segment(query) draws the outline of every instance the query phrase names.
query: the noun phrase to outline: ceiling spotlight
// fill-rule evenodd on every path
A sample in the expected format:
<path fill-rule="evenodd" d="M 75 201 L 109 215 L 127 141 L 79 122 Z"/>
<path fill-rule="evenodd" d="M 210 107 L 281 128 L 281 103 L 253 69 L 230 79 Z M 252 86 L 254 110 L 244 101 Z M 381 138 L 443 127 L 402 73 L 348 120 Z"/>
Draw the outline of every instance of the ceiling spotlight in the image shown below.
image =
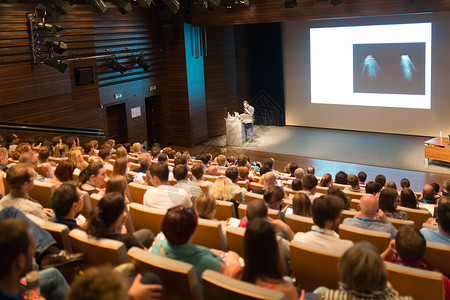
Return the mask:
<path fill-rule="evenodd" d="M 334 6 L 336 6 L 342 3 L 342 0 L 331 0 L 331 4 Z"/>
<path fill-rule="evenodd" d="M 49 57 L 48 57 L 44 60 L 44 64 L 45 64 L 54 68 L 58 70 L 59 72 L 64 73 L 68 66 L 68 64 L 63 62 L 64 61 L 55 58 Z"/>
<path fill-rule="evenodd" d="M 128 69 L 127 66 L 118 62 L 117 57 L 114 58 L 114 59 L 110 61 L 108 67 L 113 70 L 117 72 L 119 72 L 123 75 L 127 70 Z"/>
<path fill-rule="evenodd" d="M 231 0 L 226 0 L 226 13 L 233 13 L 234 11 L 233 1 Z"/>
<path fill-rule="evenodd" d="M 59 54 L 63 54 L 66 50 L 67 52 L 67 43 L 63 41 L 54 41 L 47 39 L 45 39 L 43 43 L 48 49 L 51 49 Z"/>
<path fill-rule="evenodd" d="M 285 0 L 284 7 L 287 8 L 293 8 L 297 6 L 297 0 Z"/>
<path fill-rule="evenodd" d="M 130 3 L 124 0 L 113 0 L 113 1 L 118 7 L 121 14 L 126 14 L 132 11 L 132 7 Z"/>
<path fill-rule="evenodd" d="M 178 12 L 180 4 L 179 3 L 177 0 L 164 0 L 164 2 L 169 9 L 175 14 Z"/>
<path fill-rule="evenodd" d="M 137 59 L 137 63 L 140 67 L 144 69 L 144 71 L 148 71 L 150 67 L 150 63 L 146 60 L 142 52 Z"/>
<path fill-rule="evenodd" d="M 247 8 L 250 4 L 250 0 L 235 0 L 235 3 L 234 4 L 239 7 L 240 5 L 240 7 L 247 6 Z"/>
<path fill-rule="evenodd" d="M 54 33 L 58 32 L 63 30 L 63 27 L 60 25 L 56 24 L 52 24 L 40 22 L 41 23 L 37 23 L 37 29 L 48 31 Z"/>
<path fill-rule="evenodd" d="M 89 0 L 90 5 L 94 8 L 96 12 L 101 14 L 105 14 L 108 8 L 105 3 L 101 0 Z"/>

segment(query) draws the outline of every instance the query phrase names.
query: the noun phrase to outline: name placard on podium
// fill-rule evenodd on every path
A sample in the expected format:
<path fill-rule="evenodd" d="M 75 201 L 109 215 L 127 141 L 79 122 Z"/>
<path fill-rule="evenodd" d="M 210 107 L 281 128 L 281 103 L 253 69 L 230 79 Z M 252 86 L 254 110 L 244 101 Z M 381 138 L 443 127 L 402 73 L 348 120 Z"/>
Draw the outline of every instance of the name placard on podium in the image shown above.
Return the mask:
<path fill-rule="evenodd" d="M 226 121 L 226 141 L 228 146 L 241 146 L 246 143 L 245 136 L 245 130 L 244 125 L 243 125 L 241 120 L 236 118 L 227 118 Z"/>

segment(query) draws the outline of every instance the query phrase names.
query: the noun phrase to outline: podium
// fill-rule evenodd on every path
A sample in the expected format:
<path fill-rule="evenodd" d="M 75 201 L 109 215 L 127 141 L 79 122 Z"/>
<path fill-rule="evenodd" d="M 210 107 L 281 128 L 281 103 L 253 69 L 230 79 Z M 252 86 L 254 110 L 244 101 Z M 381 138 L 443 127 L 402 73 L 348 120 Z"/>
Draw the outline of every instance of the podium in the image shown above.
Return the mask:
<path fill-rule="evenodd" d="M 227 118 L 226 121 L 226 142 L 228 146 L 242 146 L 246 141 L 245 128 L 240 119 L 236 118 Z"/>

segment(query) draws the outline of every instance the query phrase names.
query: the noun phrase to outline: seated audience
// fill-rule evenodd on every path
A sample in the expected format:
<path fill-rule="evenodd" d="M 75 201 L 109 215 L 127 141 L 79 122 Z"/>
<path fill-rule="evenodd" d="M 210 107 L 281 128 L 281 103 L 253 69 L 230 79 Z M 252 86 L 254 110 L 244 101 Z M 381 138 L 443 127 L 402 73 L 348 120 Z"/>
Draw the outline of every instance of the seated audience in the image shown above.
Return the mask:
<path fill-rule="evenodd" d="M 75 148 L 74 148 L 69 151 L 68 158 L 69 159 L 75 164 L 76 168 L 80 171 L 87 167 L 88 165 L 88 164 L 84 159 L 82 153 L 79 149 Z"/>
<path fill-rule="evenodd" d="M 342 184 L 347 185 L 347 178 L 348 174 L 343 171 L 339 171 L 335 176 L 334 182 L 338 184 Z"/>
<path fill-rule="evenodd" d="M 386 177 L 384 175 L 380 174 L 375 177 L 375 182 L 379 183 L 384 189 L 386 182 Z"/>
<path fill-rule="evenodd" d="M 298 194 L 295 194 L 292 200 L 293 213 L 300 216 L 308 217 L 312 217 L 311 211 L 312 207 L 311 202 L 307 196 L 305 194 L 301 193 L 296 193 Z"/>
<path fill-rule="evenodd" d="M 312 166 L 308 166 L 307 169 L 307 174 L 315 175 L 315 168 Z"/>
<path fill-rule="evenodd" d="M 299 191 L 303 189 L 303 183 L 301 179 L 295 178 L 297 179 L 292 180 L 291 187 L 291 189 L 295 191 Z"/>
<path fill-rule="evenodd" d="M 66 158 L 68 154 L 69 148 L 66 144 L 61 144 L 63 143 L 56 145 L 55 148 L 53 155 L 56 158 Z"/>
<path fill-rule="evenodd" d="M 324 173 L 322 177 L 318 185 L 318 186 L 325 187 L 331 187 L 333 183 L 332 177 L 331 174 L 327 173 Z"/>
<path fill-rule="evenodd" d="M 146 191 L 144 195 L 144 205 L 160 209 L 166 210 L 176 205 L 192 206 L 192 202 L 188 194 L 185 190 L 169 185 L 168 181 L 169 173 L 168 165 L 160 162 L 152 163 L 147 172 L 147 178 L 155 188 L 151 188 Z"/>
<path fill-rule="evenodd" d="M 224 155 L 221 155 L 217 156 L 217 165 L 218 171 L 222 173 L 226 171 L 228 166 L 228 162 L 226 156 Z"/>
<path fill-rule="evenodd" d="M 361 185 L 365 185 L 365 182 L 367 178 L 367 174 L 365 172 L 361 171 L 360 171 L 357 176 L 359 181 L 360 186 Z"/>
<path fill-rule="evenodd" d="M 205 185 L 209 188 L 213 183 L 210 181 L 206 181 L 204 178 L 204 171 L 203 167 L 201 163 L 197 163 L 192 166 L 191 171 L 193 177 L 191 181 L 188 181 L 188 184 L 191 185 L 196 186 Z"/>
<path fill-rule="evenodd" d="M 130 152 L 135 154 L 139 154 L 141 151 L 141 144 L 138 142 L 137 142 L 133 143 L 133 144 Z"/>
<path fill-rule="evenodd" d="M 327 190 L 327 195 L 337 196 L 338 197 L 342 200 L 344 207 L 343 209 L 347 210 L 351 209 L 351 202 L 349 198 L 340 188 L 333 186 Z"/>
<path fill-rule="evenodd" d="M 30 164 L 32 165 L 35 173 L 35 180 L 44 182 L 48 179 L 47 178 L 38 173 L 37 170 L 38 166 L 40 166 L 42 170 L 46 172 L 48 177 L 49 178 L 53 178 L 55 177 L 54 172 L 52 168 L 49 163 L 44 163 L 39 165 L 38 160 L 37 154 L 31 151 L 27 151 L 27 152 L 22 153 L 19 158 L 19 163 Z"/>
<path fill-rule="evenodd" d="M 0 170 L 2 171 L 6 171 L 8 168 L 8 152 L 6 148 L 2 147 L 0 147 Z"/>
<path fill-rule="evenodd" d="M 446 202 L 447 203 L 439 203 L 437 210 L 437 216 L 436 221 L 439 229 L 432 229 L 424 227 L 420 230 L 423 235 L 427 241 L 432 242 L 441 243 L 445 244 L 450 245 L 450 203 Z"/>
<path fill-rule="evenodd" d="M 47 180 L 47 182 L 52 183 L 57 187 L 59 187 L 62 183 L 73 180 L 73 173 L 75 169 L 75 165 L 72 161 L 68 159 L 64 159 L 59 163 L 54 172 L 55 176 L 54 178 Z"/>
<path fill-rule="evenodd" d="M 295 177 L 295 175 L 294 174 L 296 169 L 298 169 L 298 167 L 297 163 L 293 162 L 289 164 L 289 177 Z"/>
<path fill-rule="evenodd" d="M 51 156 L 51 151 L 49 147 L 47 146 L 41 146 L 38 151 L 38 161 L 40 164 L 45 163 L 50 163 L 51 166 L 54 167 L 57 165 L 53 162 L 49 162 L 48 158 Z"/>
<path fill-rule="evenodd" d="M 214 181 L 209 190 L 209 193 L 217 200 L 227 201 L 231 201 L 232 200 L 234 195 L 233 192 L 233 184 L 231 180 L 229 178 L 225 177 L 221 177 Z"/>
<path fill-rule="evenodd" d="M 369 194 L 373 195 L 374 197 L 378 199 L 379 197 L 380 192 L 383 187 L 378 183 L 374 181 L 371 181 L 367 183 L 365 189 L 366 189 L 366 193 Z"/>
<path fill-rule="evenodd" d="M 410 188 L 410 181 L 406 178 L 402 178 L 404 179 L 401 179 L 400 183 L 401 189 L 408 188 Z"/>
<path fill-rule="evenodd" d="M 87 227 L 87 221 L 83 222 L 77 223 L 76 218 L 80 213 L 83 207 L 84 203 L 84 198 L 80 191 L 77 188 L 75 184 L 71 182 L 67 182 L 58 187 L 53 193 L 50 200 L 51 206 L 54 211 L 55 215 L 55 222 L 63 224 L 67 226 L 71 230 L 76 228 L 85 230 Z"/>
<path fill-rule="evenodd" d="M 240 194 L 240 202 L 244 201 L 244 196 L 247 191 L 245 188 L 241 188 L 237 183 L 239 180 L 239 172 L 238 168 L 234 166 L 231 166 L 227 168 L 225 172 L 225 176 L 231 180 L 233 184 L 232 198 L 236 197 L 235 196 Z"/>
<path fill-rule="evenodd" d="M 304 175 L 304 170 L 301 168 L 297 168 L 294 172 L 294 177 L 299 179 L 303 179 Z"/>
<path fill-rule="evenodd" d="M 188 169 L 186 165 L 184 164 L 179 164 L 174 167 L 173 172 L 174 176 L 178 183 L 174 186 L 176 187 L 185 190 L 188 194 L 192 202 L 194 203 L 196 198 L 203 194 L 203 192 L 199 186 L 192 185 L 188 184 Z"/>
<path fill-rule="evenodd" d="M 349 186 L 348 186 L 344 188 L 344 192 L 351 192 L 362 193 L 366 193 L 364 188 L 360 187 L 359 181 L 357 176 L 353 174 L 349 174 L 347 178 L 347 182 Z"/>
<path fill-rule="evenodd" d="M 387 283 L 387 271 L 382 259 L 376 252 L 375 247 L 366 242 L 361 242 L 347 250 L 339 260 L 338 269 L 339 280 L 340 286 L 338 290 L 326 290 L 319 292 L 315 299 L 321 300 L 330 299 L 373 299 L 396 300 L 412 300 L 412 298 L 407 296 L 397 296 L 397 292 Z"/>
<path fill-rule="evenodd" d="M 283 292 L 288 300 L 298 299 L 297 291 L 293 284 L 284 281 L 281 274 L 279 259 L 279 251 L 274 229 L 268 221 L 263 218 L 256 218 L 248 223 L 244 238 L 244 245 L 243 243 L 245 265 L 243 270 L 233 276 L 244 281 L 252 283 L 256 285 Z"/>
<path fill-rule="evenodd" d="M 140 167 L 133 170 L 135 172 L 142 173 L 146 173 L 151 163 L 151 157 L 149 152 L 145 151 L 144 151 L 140 153 L 138 157 L 138 161 L 140 165 Z"/>
<path fill-rule="evenodd" d="M 306 245 L 318 246 L 322 249 L 334 252 L 339 255 L 345 252 L 349 248 L 354 245 L 352 241 L 346 240 L 341 240 L 337 233 L 341 220 L 341 214 L 344 206 L 341 200 L 337 196 L 323 195 L 316 199 L 312 205 L 312 217 L 315 225 L 313 225 L 311 231 L 305 233 L 301 232 L 296 233 L 293 239 Z"/>
<path fill-rule="evenodd" d="M 450 192 L 450 179 L 446 179 L 445 181 L 444 179 L 443 186 L 443 190 L 441 191 L 441 195 L 444 196 L 448 196 L 448 195 Z M 1 152 L 0 154 L 0 159 L 1 161 Z M 1 166 L 1 162 L 0 161 L 0 166 Z"/>
<path fill-rule="evenodd" d="M 303 189 L 301 192 L 306 194 L 312 203 L 313 203 L 317 196 L 315 195 L 317 183 L 318 183 L 317 179 L 314 175 L 310 174 L 309 174 L 305 176 L 302 181 L 303 183 Z"/>
<path fill-rule="evenodd" d="M 430 204 L 436 204 L 436 197 L 435 199 L 436 194 L 435 190 L 432 185 L 428 184 L 423 187 L 423 190 L 421 198 L 420 197 L 419 202 Z"/>
<path fill-rule="evenodd" d="M 357 215 L 353 218 L 348 218 L 343 221 L 343 224 L 345 224 L 366 229 L 381 231 L 391 233 L 391 239 L 395 238 L 397 231 L 381 209 L 379 208 L 378 199 L 374 196 L 370 194 L 366 194 L 361 197 L 359 206 L 360 210 Z"/>
<path fill-rule="evenodd" d="M 144 249 L 148 248 L 153 244 L 154 234 L 148 229 L 140 229 L 132 234 L 128 233 L 125 226 L 128 216 L 126 209 L 125 199 L 118 192 L 106 193 L 98 203 L 97 207 L 90 212 L 90 217 L 88 220 L 88 225 L 86 231 L 89 235 L 98 238 L 107 238 L 117 240 L 123 242 L 128 250 L 129 249 L 134 246 Z"/>
<path fill-rule="evenodd" d="M 120 175 L 115 175 L 110 177 L 106 185 L 105 192 L 105 194 L 113 192 L 117 192 L 123 196 L 124 197 L 127 204 L 130 204 L 131 202 L 128 189 L 128 185 L 127 181 L 125 177 Z"/>
<path fill-rule="evenodd" d="M 214 165 L 212 165 L 206 168 L 205 167 L 203 164 L 202 166 L 207 175 L 212 176 L 213 176 L 217 177 L 218 175 L 218 170 L 216 166 Z"/>
<path fill-rule="evenodd" d="M 181 205 L 177 205 L 167 210 L 161 225 L 161 229 L 165 238 L 158 241 L 151 247 L 151 252 L 166 257 L 183 261 L 192 264 L 195 268 L 199 283 L 202 288 L 201 277 L 204 271 L 208 269 L 220 272 L 225 274 L 229 274 L 239 267 L 239 255 L 233 251 L 229 251 L 225 258 L 223 259 L 209 248 L 192 244 L 190 242 L 197 226 L 198 220 L 195 210 Z"/>
<path fill-rule="evenodd" d="M 208 193 L 202 195 L 197 198 L 194 205 L 195 207 L 196 212 L 199 218 L 213 220 L 216 212 L 217 204 L 216 200 L 213 196 Z"/>
<path fill-rule="evenodd" d="M 260 194 L 264 194 L 266 190 L 270 188 L 271 187 L 275 186 L 277 178 L 276 177 L 274 173 L 270 172 L 267 172 L 261 177 L 263 186 L 262 189 L 253 189 L 252 192 L 255 193 Z"/>
<path fill-rule="evenodd" d="M 12 151 L 11 155 L 10 155 L 13 160 L 19 160 L 20 157 L 23 153 L 31 151 L 31 148 L 29 144 L 27 143 L 21 143 Z"/>
<path fill-rule="evenodd" d="M 391 188 L 397 190 L 397 186 L 396 186 L 395 182 L 391 181 L 389 181 L 387 182 L 385 187 L 387 188 Z"/>
<path fill-rule="evenodd" d="M 251 182 L 253 182 L 253 179 L 249 177 L 250 171 L 248 167 L 244 166 L 239 166 L 238 169 L 239 176 L 238 181 L 244 181 L 245 183 L 246 191 L 249 191 Z"/>
<path fill-rule="evenodd" d="M 88 167 L 82 170 L 79 175 L 79 181 L 78 186 L 81 190 L 86 191 L 90 195 L 95 193 L 103 195 L 105 190 L 100 187 L 104 184 L 106 177 L 106 168 L 104 168 L 103 164 L 99 162 L 93 162 L 88 165 Z"/>
<path fill-rule="evenodd" d="M 286 195 L 284 191 L 281 187 L 275 186 L 273 186 L 266 190 L 266 191 L 263 197 L 266 204 L 268 208 L 276 210 L 279 212 L 278 217 L 280 220 L 284 220 L 284 214 L 287 208 L 287 205 L 282 211 L 281 209 L 281 205 L 283 201 L 283 199 L 287 199 Z"/>
<path fill-rule="evenodd" d="M 110 162 L 111 157 L 111 153 L 112 149 L 108 146 L 104 146 L 99 150 L 98 157 L 102 158 L 102 162 L 105 168 L 109 170 L 113 170 L 113 166 Z"/>
<path fill-rule="evenodd" d="M 413 191 L 407 187 L 405 186 L 400 193 L 400 204 L 402 207 L 413 208 L 418 208 L 418 204 L 417 199 Z"/>
<path fill-rule="evenodd" d="M 397 210 L 397 206 L 398 206 L 400 201 L 398 193 L 396 189 L 391 188 L 387 187 L 380 192 L 379 201 L 379 207 L 384 213 L 388 218 L 407 220 L 409 218 L 407 213 L 404 211 Z"/>
<path fill-rule="evenodd" d="M 19 143 L 19 138 L 16 134 L 12 133 L 9 133 L 6 137 L 6 142 L 5 146 L 8 150 L 10 154 L 13 152 Z"/>

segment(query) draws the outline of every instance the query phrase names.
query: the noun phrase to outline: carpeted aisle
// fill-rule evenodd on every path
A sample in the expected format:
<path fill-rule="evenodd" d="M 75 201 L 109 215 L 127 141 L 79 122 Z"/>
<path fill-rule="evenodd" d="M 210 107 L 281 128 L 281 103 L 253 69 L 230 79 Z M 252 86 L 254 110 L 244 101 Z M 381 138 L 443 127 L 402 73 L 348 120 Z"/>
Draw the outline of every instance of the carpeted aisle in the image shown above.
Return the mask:
<path fill-rule="evenodd" d="M 424 142 L 432 137 L 428 137 L 375 133 L 329 129 L 288 126 L 281 127 L 269 126 L 255 126 L 255 142 L 247 143 L 240 148 L 244 149 L 262 151 L 321 159 L 392 168 L 419 171 L 450 174 L 450 164 L 441 163 L 433 161 L 429 166 L 425 166 L 424 153 Z M 226 140 L 225 135 L 203 143 L 210 145 L 225 146 Z"/>

